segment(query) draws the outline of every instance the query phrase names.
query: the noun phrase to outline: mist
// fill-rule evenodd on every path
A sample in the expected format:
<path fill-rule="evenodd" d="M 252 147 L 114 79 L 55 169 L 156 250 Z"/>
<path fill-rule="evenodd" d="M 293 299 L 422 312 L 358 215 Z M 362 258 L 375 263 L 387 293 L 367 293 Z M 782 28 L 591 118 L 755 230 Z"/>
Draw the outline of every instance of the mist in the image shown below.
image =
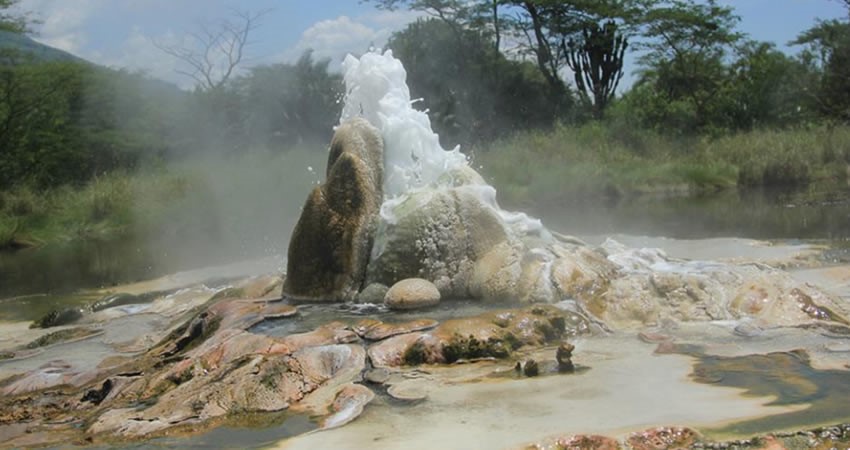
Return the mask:
<path fill-rule="evenodd" d="M 816 206 L 829 202 L 830 185 L 814 192 L 808 186 L 826 180 L 844 187 L 850 155 L 839 77 L 848 44 L 807 40 L 797 56 L 779 51 L 774 43 L 754 41 L 740 34 L 732 6 L 719 9 L 720 25 L 697 4 L 684 9 L 691 21 L 683 24 L 676 17 L 658 16 L 652 25 L 676 30 L 690 22 L 703 23 L 720 34 L 714 40 L 697 41 L 701 66 L 680 63 L 657 32 L 628 11 L 601 11 L 589 6 L 584 17 L 559 7 L 545 11 L 545 20 L 557 25 L 532 33 L 530 5 L 485 9 L 473 2 L 442 18 L 426 5 L 407 4 L 420 19 L 387 33 L 386 45 L 404 64 L 415 108 L 426 111 L 444 149 L 458 146 L 496 189 L 502 206 L 538 215 L 555 230 L 576 234 L 629 233 L 691 238 L 722 235 L 768 238 L 841 236 L 845 223 L 841 207 L 824 212 Z M 283 259 L 292 229 L 310 189 L 323 179 L 327 147 L 342 110 L 343 86 L 336 64 L 308 50 L 289 63 L 284 57 L 253 59 L 250 35 L 262 36 L 274 14 L 233 12 L 205 29 L 236 46 L 159 47 L 161 57 L 176 62 L 191 89 L 183 89 L 140 72 L 96 66 L 55 49 L 47 61 L 24 57 L 8 71 L 9 111 L 23 110 L 28 114 L 8 115 L 13 132 L 0 135 L 4 149 L 0 161 L 0 247 L 13 248 L 44 245 L 46 253 L 70 253 L 56 260 L 80 259 L 81 278 L 112 284 L 209 265 L 262 258 Z M 573 77 L 582 71 L 580 48 L 640 65 L 634 86 L 598 85 Z M 580 41 L 585 30 L 630 40 L 634 47 L 598 48 L 565 46 L 570 40 Z M 600 79 L 619 80 L 626 68 L 615 63 Z M 223 48 L 238 52 L 219 54 L 207 64 L 196 56 Z M 592 28 L 612 13 L 616 28 Z M 812 25 L 815 32 L 823 27 L 847 28 L 843 21 Z M 363 53 L 365 44 L 351 44 L 347 51 Z M 816 54 L 839 56 L 812 64 Z M 814 196 L 795 197 L 793 193 L 808 189 Z M 83 250 L 50 250 L 77 246 Z"/>
<path fill-rule="evenodd" d="M 293 64 L 256 66 L 216 87 L 188 92 L 164 89 L 155 82 L 140 78 L 138 97 L 146 107 L 144 121 L 161 127 L 162 138 L 157 154 L 141 156 L 136 170 L 141 177 L 159 185 L 161 193 L 140 192 L 133 209 L 136 242 L 150 258 L 152 267 L 162 267 L 162 272 L 263 257 L 278 257 L 286 253 L 288 239 L 309 190 L 319 182 L 330 138 L 339 116 L 342 85 L 338 75 L 328 71 L 329 60 L 314 61 L 309 51 Z M 137 124 L 128 119 L 117 126 L 126 133 L 139 132 Z M 116 102 L 125 105 L 129 111 L 119 111 L 116 116 L 130 119 L 138 105 Z M 126 91 L 115 91 L 117 97 L 127 96 Z"/>

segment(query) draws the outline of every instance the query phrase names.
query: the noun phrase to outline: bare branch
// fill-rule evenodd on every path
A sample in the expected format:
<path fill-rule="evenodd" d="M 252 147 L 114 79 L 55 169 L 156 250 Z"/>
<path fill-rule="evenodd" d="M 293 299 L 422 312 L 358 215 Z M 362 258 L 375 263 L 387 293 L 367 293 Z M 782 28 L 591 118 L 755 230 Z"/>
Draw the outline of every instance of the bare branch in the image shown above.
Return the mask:
<path fill-rule="evenodd" d="M 271 10 L 265 10 L 255 13 L 244 11 L 232 10 L 230 19 L 223 19 L 214 27 L 202 23 L 197 25 L 197 30 L 189 33 L 180 44 L 175 45 L 152 41 L 158 49 L 180 61 L 187 68 L 174 71 L 194 80 L 198 89 L 206 91 L 219 89 L 229 81 L 245 58 L 245 51 L 250 43 L 249 39 L 250 33 L 258 28 L 261 20 Z"/>

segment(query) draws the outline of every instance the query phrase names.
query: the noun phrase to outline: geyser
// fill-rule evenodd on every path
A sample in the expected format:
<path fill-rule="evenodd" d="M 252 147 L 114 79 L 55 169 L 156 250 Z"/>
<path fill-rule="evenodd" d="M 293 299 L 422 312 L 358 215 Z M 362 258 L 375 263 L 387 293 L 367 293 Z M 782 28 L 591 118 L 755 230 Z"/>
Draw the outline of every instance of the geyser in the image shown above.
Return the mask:
<path fill-rule="evenodd" d="M 495 191 L 470 165 L 458 148 L 443 150 L 426 114 L 413 108 L 403 66 L 389 51 L 382 54 L 371 52 L 358 59 L 349 55 L 343 63 L 347 95 L 339 126 L 332 142 L 326 181 L 311 194 L 291 240 L 284 297 L 304 301 L 350 301 L 368 284 L 378 283 L 388 286 L 407 278 L 423 278 L 435 284 L 443 299 L 461 298 L 524 303 L 573 301 L 574 307 L 612 327 L 652 324 L 662 321 L 719 320 L 754 318 L 768 324 L 787 325 L 826 320 L 846 323 L 847 311 L 819 290 L 793 281 L 785 272 L 748 265 L 689 262 L 669 258 L 660 250 L 630 249 L 611 240 L 595 248 L 545 229 L 539 220 L 498 208 Z"/>

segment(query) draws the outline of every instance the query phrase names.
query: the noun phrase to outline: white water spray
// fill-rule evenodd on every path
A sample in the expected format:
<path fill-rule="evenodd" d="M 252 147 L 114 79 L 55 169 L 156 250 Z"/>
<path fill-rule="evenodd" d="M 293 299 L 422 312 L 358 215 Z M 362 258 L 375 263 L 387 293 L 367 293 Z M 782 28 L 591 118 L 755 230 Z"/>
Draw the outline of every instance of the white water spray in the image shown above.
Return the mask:
<path fill-rule="evenodd" d="M 380 131 L 384 141 L 384 189 L 385 201 L 382 213 L 385 219 L 392 216 L 390 212 L 402 195 L 425 188 L 438 188 L 451 182 L 442 175 L 457 169 L 463 169 L 469 165 L 467 158 L 460 152 L 459 145 L 451 150 L 442 149 L 438 135 L 432 130 L 430 120 L 426 112 L 414 109 L 412 105 L 419 100 L 412 100 L 406 81 L 406 72 L 400 60 L 393 57 L 391 49 L 382 54 L 376 51 L 369 52 L 358 58 L 348 54 L 342 64 L 346 89 L 345 102 L 341 116 L 341 123 L 353 117 L 363 117 Z M 516 213 L 500 210 L 495 199 L 495 189 L 489 185 L 469 186 L 476 190 L 483 203 L 490 205 L 497 211 L 507 227 L 518 235 L 534 234 L 540 236 L 550 236 L 539 220 L 530 217 L 523 213 Z"/>
<path fill-rule="evenodd" d="M 361 115 L 381 131 L 385 148 L 385 168 L 384 195 L 391 198 L 415 189 L 432 185 L 448 170 L 469 164 L 457 146 L 449 152 L 440 146 L 438 135 L 432 131 L 430 121 L 426 113 L 415 109 L 406 82 L 406 72 L 400 61 L 392 56 L 391 49 L 384 53 L 368 52 L 359 59 L 349 54 L 343 62 L 344 76 L 347 91 L 341 122 Z"/>

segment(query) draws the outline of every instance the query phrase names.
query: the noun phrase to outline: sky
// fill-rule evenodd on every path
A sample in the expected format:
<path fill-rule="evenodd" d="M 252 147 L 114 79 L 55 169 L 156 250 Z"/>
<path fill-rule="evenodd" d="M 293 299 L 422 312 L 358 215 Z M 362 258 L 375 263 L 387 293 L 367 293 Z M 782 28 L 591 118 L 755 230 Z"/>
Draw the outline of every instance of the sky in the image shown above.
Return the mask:
<path fill-rule="evenodd" d="M 370 47 L 382 47 L 392 32 L 402 29 L 420 15 L 409 11 L 378 11 L 372 3 L 364 3 L 359 0 L 21 0 L 19 8 L 43 22 L 36 27 L 35 39 L 96 63 L 116 68 L 144 71 L 150 75 L 189 88 L 194 81 L 178 72 L 181 68 L 178 60 L 163 53 L 154 43 L 176 46 L 189 42 L 188 36 L 203 24 L 214 24 L 219 20 L 232 16 L 234 10 L 255 13 L 265 11 L 257 29 L 252 32 L 243 67 L 294 61 L 307 49 L 314 49 L 314 56 L 332 59 L 332 67 L 337 67 L 347 52 L 362 53 Z M 790 53 L 797 51 L 786 44 L 818 20 L 845 17 L 848 13 L 838 0 L 720 0 L 724 4 L 733 6 L 741 18 L 740 29 L 754 39 L 775 42 L 779 48 Z"/>

